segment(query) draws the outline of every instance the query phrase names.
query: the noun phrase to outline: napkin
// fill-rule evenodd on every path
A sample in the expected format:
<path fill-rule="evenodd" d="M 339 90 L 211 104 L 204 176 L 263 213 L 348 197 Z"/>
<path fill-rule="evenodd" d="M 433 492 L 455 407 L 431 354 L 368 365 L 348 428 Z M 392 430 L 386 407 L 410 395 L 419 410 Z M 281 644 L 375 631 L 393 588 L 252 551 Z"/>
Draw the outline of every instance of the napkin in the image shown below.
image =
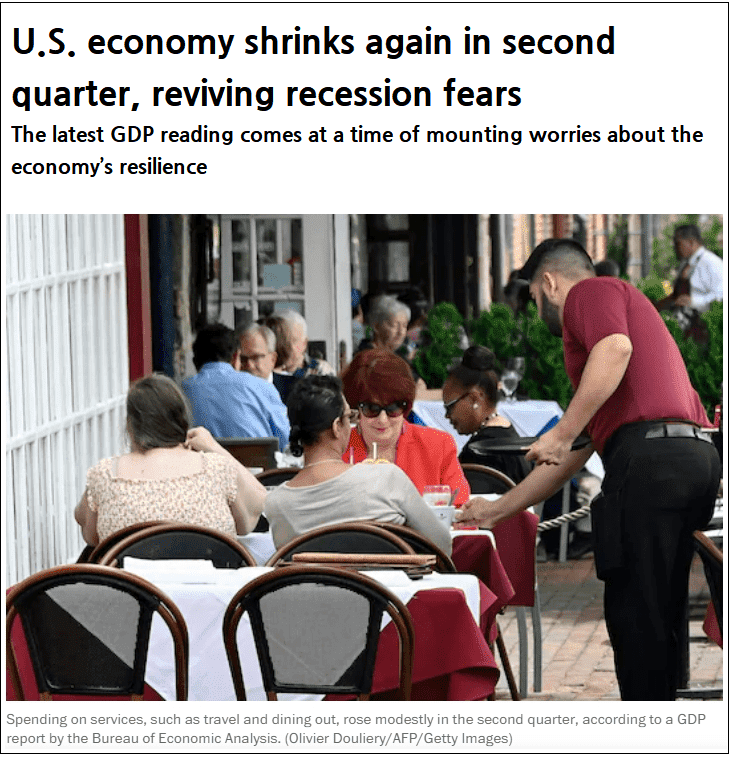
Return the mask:
<path fill-rule="evenodd" d="M 170 582 L 192 584 L 216 583 L 216 571 L 212 561 L 199 559 L 191 560 L 176 559 L 166 560 L 152 560 L 139 558 L 125 557 L 123 569 L 140 576 L 154 583 L 163 582 Z"/>

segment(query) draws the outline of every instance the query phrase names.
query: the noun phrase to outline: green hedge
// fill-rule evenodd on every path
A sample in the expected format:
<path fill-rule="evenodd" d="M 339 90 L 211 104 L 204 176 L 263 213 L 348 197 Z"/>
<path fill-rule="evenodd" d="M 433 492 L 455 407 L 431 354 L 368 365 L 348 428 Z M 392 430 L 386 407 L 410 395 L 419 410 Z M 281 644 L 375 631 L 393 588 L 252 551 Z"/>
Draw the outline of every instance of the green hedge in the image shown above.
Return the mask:
<path fill-rule="evenodd" d="M 510 357 L 526 356 L 526 372 L 518 391 L 534 399 L 555 399 L 565 410 L 572 396 L 572 388 L 564 368 L 562 340 L 550 334 L 545 324 L 538 317 L 534 304 L 530 303 L 527 314 L 514 316 L 511 309 L 503 304 L 496 303 L 469 324 L 470 342 L 490 347 L 501 365 Z M 723 376 L 723 304 L 716 301 L 702 318 L 708 327 L 708 341 L 702 345 L 683 335 L 676 321 L 668 314 L 662 315 L 681 352 L 691 380 L 711 418 L 715 404 L 720 401 Z M 431 389 L 442 386 L 450 368 L 462 354 L 460 343 L 463 337 L 463 318 L 451 303 L 440 303 L 429 312 L 424 345 L 415 358 L 416 368 Z"/>

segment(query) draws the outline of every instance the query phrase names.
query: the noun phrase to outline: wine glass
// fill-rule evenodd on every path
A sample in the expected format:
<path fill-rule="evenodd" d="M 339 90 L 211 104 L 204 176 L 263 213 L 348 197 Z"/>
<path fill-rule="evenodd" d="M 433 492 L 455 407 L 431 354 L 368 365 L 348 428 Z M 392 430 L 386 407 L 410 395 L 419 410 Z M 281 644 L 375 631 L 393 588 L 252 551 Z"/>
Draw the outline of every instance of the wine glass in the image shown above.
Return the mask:
<path fill-rule="evenodd" d="M 501 377 L 501 385 L 507 402 L 515 402 L 514 394 L 524 374 L 525 363 L 524 358 L 520 357 L 508 359 Z"/>

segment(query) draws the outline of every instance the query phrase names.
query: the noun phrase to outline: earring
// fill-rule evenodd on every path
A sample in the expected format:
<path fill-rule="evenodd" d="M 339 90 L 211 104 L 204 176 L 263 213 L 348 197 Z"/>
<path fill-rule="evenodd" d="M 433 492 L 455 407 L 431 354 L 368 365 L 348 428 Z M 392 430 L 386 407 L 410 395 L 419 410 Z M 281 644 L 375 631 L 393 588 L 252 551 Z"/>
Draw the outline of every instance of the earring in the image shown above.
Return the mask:
<path fill-rule="evenodd" d="M 478 409 L 478 403 L 473 403 L 473 409 Z"/>

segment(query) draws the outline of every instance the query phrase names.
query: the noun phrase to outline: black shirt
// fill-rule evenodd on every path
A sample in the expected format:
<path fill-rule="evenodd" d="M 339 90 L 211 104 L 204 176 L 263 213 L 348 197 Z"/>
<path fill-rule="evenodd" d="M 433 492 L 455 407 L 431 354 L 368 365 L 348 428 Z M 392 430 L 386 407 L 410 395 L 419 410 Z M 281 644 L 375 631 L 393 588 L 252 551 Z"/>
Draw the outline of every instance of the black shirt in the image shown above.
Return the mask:
<path fill-rule="evenodd" d="M 524 454 L 504 453 L 496 453 L 485 455 L 480 455 L 470 449 L 472 443 L 493 440 L 496 445 L 504 441 L 520 438 L 513 427 L 490 426 L 482 428 L 473 435 L 463 448 L 459 456 L 460 463 L 473 463 L 492 467 L 504 473 L 512 479 L 515 483 L 519 483 L 531 471 L 532 467 L 525 459 Z"/>

